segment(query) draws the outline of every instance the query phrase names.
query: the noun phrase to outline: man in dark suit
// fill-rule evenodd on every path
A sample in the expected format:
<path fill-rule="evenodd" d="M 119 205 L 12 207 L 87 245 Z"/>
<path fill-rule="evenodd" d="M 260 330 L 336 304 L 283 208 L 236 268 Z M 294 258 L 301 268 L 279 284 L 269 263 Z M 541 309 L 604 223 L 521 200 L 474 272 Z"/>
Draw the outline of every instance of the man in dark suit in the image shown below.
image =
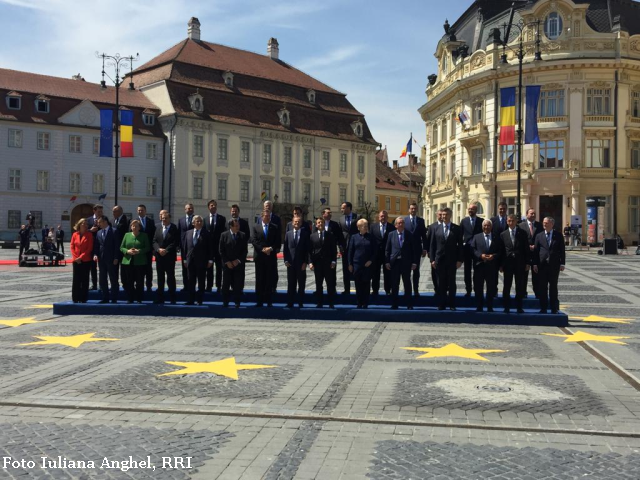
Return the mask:
<path fill-rule="evenodd" d="M 118 230 L 121 238 L 124 238 L 124 236 L 129 230 L 129 221 L 124 213 L 123 215 L 123 210 L 121 206 L 117 205 L 112 208 L 113 218 L 112 225 L 114 229 Z"/>
<path fill-rule="evenodd" d="M 302 220 L 300 229 L 306 230 L 310 236 L 312 229 L 311 222 L 304 221 L 303 216 L 303 209 L 299 206 L 295 206 L 293 209 L 292 221 L 289 221 L 286 226 L 285 234 L 293 229 L 293 221 L 297 216 Z"/>
<path fill-rule="evenodd" d="M 426 227 L 424 219 L 417 216 L 417 202 L 412 202 L 409 207 L 409 214 L 404 218 L 405 222 L 405 228 L 412 233 L 414 240 L 421 243 L 421 256 L 426 258 L 428 251 L 428 244 Z M 419 296 L 419 290 L 420 268 L 418 268 L 413 271 L 413 292 L 415 296 Z"/>
<path fill-rule="evenodd" d="M 469 243 L 475 265 L 473 269 L 474 273 L 474 292 L 476 300 L 476 312 L 482 312 L 485 303 L 484 296 L 484 287 L 486 283 L 486 304 L 488 312 L 493 312 L 493 300 L 497 295 L 497 278 L 495 272 L 499 270 L 500 264 L 500 256 L 502 249 L 500 238 L 492 235 L 492 222 L 488 219 L 482 221 L 481 225 L 483 232 L 473 236 Z"/>
<path fill-rule="evenodd" d="M 477 204 L 473 203 L 468 207 L 468 217 L 463 218 L 460 225 L 463 231 L 464 253 L 464 279 L 466 291 L 466 297 L 470 296 L 473 288 L 472 277 L 472 271 L 474 264 L 478 261 L 474 257 L 474 253 L 471 244 L 471 240 L 477 235 L 483 233 L 483 218 L 477 217 L 477 212 L 478 208 Z"/>
<path fill-rule="evenodd" d="M 44 228 L 42 228 L 41 233 L 41 238 L 42 236 L 41 243 L 44 244 L 47 238 L 49 233 L 49 229 L 48 224 L 45 224 Z"/>
<path fill-rule="evenodd" d="M 221 234 L 219 245 L 219 251 L 223 267 L 223 279 L 222 288 L 223 306 L 228 307 L 230 296 L 229 288 L 233 289 L 234 302 L 237 309 L 239 308 L 244 286 L 245 274 L 245 267 L 248 250 L 248 238 L 243 231 L 240 230 L 240 223 L 238 219 L 232 218 L 229 222 L 229 229 Z"/>
<path fill-rule="evenodd" d="M 56 238 L 56 248 L 60 253 L 64 254 L 64 239 L 65 233 L 62 229 L 60 224 L 59 226 L 58 224 L 57 229 L 55 234 Z"/>
<path fill-rule="evenodd" d="M 351 202 L 344 202 L 341 206 L 342 215 L 339 221 L 344 247 L 342 256 L 343 276 L 344 290 L 343 294 L 347 295 L 350 293 L 351 275 L 349 268 L 349 254 L 348 250 L 350 243 L 351 236 L 358 234 L 358 230 L 357 223 L 358 219 L 357 215 L 352 212 L 352 206 Z"/>
<path fill-rule="evenodd" d="M 456 270 L 462 266 L 463 260 L 463 241 L 462 230 L 458 225 L 451 223 L 452 210 L 446 207 L 443 211 L 443 221 L 440 228 L 437 229 L 432 236 L 429 250 L 431 254 L 432 268 L 435 268 L 438 278 L 438 310 L 444 310 L 448 304 L 450 310 L 456 310 L 455 304 L 456 290 Z"/>
<path fill-rule="evenodd" d="M 103 206 L 99 204 L 93 205 L 93 215 L 86 219 L 88 229 L 92 233 L 94 242 L 93 240 L 94 246 L 97 242 L 97 233 L 100 229 L 98 219 L 103 216 Z M 97 262 L 92 260 L 90 263 L 90 267 L 91 281 L 92 285 L 90 290 L 97 290 L 98 276 L 97 266 Z"/>
<path fill-rule="evenodd" d="M 533 255 L 533 268 L 538 274 L 540 301 L 540 313 L 547 313 L 547 309 L 550 307 L 552 313 L 558 313 L 559 309 L 558 288 L 559 273 L 565 270 L 565 247 L 562 234 L 554 229 L 555 220 L 550 217 L 544 217 L 543 224 L 544 231 L 538 234 L 535 239 Z"/>
<path fill-rule="evenodd" d="M 263 205 L 263 209 L 268 211 L 270 214 L 270 224 L 278 228 L 278 232 L 280 236 L 280 239 L 282 239 L 282 231 L 283 227 L 281 218 L 273 212 L 273 204 L 270 200 L 266 200 Z M 276 293 L 279 280 L 279 275 L 277 267 L 273 270 L 273 277 L 274 278 L 270 279 L 272 287 L 272 293 Z M 256 223 L 261 224 L 262 220 L 261 216 L 256 219 Z"/>
<path fill-rule="evenodd" d="M 175 266 L 177 258 L 177 254 L 180 244 L 180 235 L 177 226 L 171 222 L 171 215 L 166 209 L 160 212 L 161 225 L 157 228 L 152 242 L 156 260 L 157 284 L 156 297 L 153 303 L 160 304 L 164 303 L 164 297 L 165 275 L 169 293 L 169 299 L 171 304 L 176 304 L 176 287 Z"/>
<path fill-rule="evenodd" d="M 493 224 L 492 231 L 495 236 L 500 236 L 507 228 L 507 212 L 508 206 L 506 202 L 503 201 L 498 204 L 498 215 L 491 218 Z"/>
<path fill-rule="evenodd" d="M 528 208 L 526 215 L 526 220 L 520 223 L 519 227 L 524 230 L 527 234 L 531 252 L 534 250 L 535 239 L 539 233 L 543 232 L 543 228 L 541 224 L 535 220 L 536 216 L 536 211 L 532 208 Z M 537 299 L 539 298 L 538 283 L 538 274 L 534 271 L 532 271 L 532 284 L 534 293 Z M 525 298 L 528 294 L 527 290 L 529 273 L 527 270 L 525 280 Z"/>
<path fill-rule="evenodd" d="M 507 219 L 507 229 L 501 233 L 500 237 L 503 249 L 502 258 L 502 266 L 499 270 L 504 273 L 503 282 L 503 295 L 504 313 L 510 313 L 510 292 L 512 284 L 515 278 L 515 289 L 516 307 L 518 313 L 524 313 L 522 306 L 525 290 L 526 272 L 530 267 L 531 254 L 526 233 L 520 228 L 518 228 L 518 219 L 516 215 L 510 214 Z"/>
<path fill-rule="evenodd" d="M 97 241 L 94 244 L 94 255 L 93 259 L 99 266 L 99 282 L 102 293 L 102 298 L 99 303 L 107 303 L 111 300 L 112 303 L 117 303 L 117 299 L 119 291 L 118 272 L 118 266 L 122 258 L 122 254 L 120 248 L 122 240 L 118 231 L 112 228 L 107 217 L 103 216 L 97 219 L 100 230 L 96 236 Z"/>
<path fill-rule="evenodd" d="M 139 231 L 146 233 L 150 245 L 152 244 L 156 230 L 155 220 L 146 216 L 146 206 L 142 204 L 137 207 L 138 218 L 141 224 L 141 230 Z M 153 251 L 151 248 L 147 254 L 147 263 L 145 267 L 146 268 L 145 272 L 146 286 L 148 292 L 152 292 L 153 274 L 153 264 L 152 260 L 153 256 Z"/>
<path fill-rule="evenodd" d="M 269 210 L 263 210 L 262 217 L 260 223 L 256 223 L 253 227 L 251 242 L 254 248 L 254 263 L 256 271 L 256 283 L 257 307 L 262 307 L 266 302 L 268 307 L 272 306 L 271 296 L 273 291 L 273 283 L 277 269 L 277 255 L 280 251 L 281 245 L 280 229 L 276 225 L 271 223 L 272 216 Z"/>
<path fill-rule="evenodd" d="M 211 241 L 208 233 L 204 228 L 204 222 L 202 217 L 198 215 L 194 215 L 192 221 L 194 229 L 185 232 L 184 243 L 184 249 L 182 253 L 183 263 L 187 270 L 187 289 L 188 299 L 185 305 L 193 305 L 195 300 L 199 306 L 203 304 L 206 274 L 206 270 L 213 267 L 213 252 L 211 252 Z M 196 294 L 196 282 L 198 286 Z"/>
<path fill-rule="evenodd" d="M 432 256 L 430 250 L 431 240 L 436 232 L 441 226 L 444 213 L 442 209 L 439 209 L 436 213 L 437 221 L 428 226 L 426 235 L 427 239 L 427 247 L 430 263 L 431 263 Z M 437 296 L 438 286 L 438 277 L 435 268 L 431 268 L 431 277 L 434 290 Z"/>
<path fill-rule="evenodd" d="M 420 263 L 422 243 L 412 233 L 405 229 L 405 221 L 403 217 L 397 217 L 395 221 L 395 228 L 389 235 L 385 247 L 385 270 L 391 273 L 391 282 L 392 309 L 398 309 L 398 301 L 400 282 L 401 278 L 404 286 L 404 294 L 408 309 L 413 309 L 411 274 L 418 267 Z"/>
<path fill-rule="evenodd" d="M 294 217 L 293 222 L 292 229 L 285 234 L 284 245 L 284 263 L 287 268 L 288 296 L 288 307 L 293 308 L 297 290 L 298 302 L 298 307 L 303 308 L 306 281 L 306 271 L 309 260 L 309 251 L 310 247 L 309 240 L 310 235 L 307 230 L 302 228 L 302 217 Z"/>
<path fill-rule="evenodd" d="M 208 203 L 209 214 L 205 219 L 205 228 L 209 233 L 212 243 L 211 247 L 214 254 L 215 280 L 215 285 L 218 292 L 220 291 L 222 280 L 222 262 L 219 249 L 220 238 L 223 232 L 227 229 L 225 217 L 217 213 L 217 202 L 211 199 Z M 206 292 L 211 292 L 214 284 L 214 268 L 207 270 Z"/>
<path fill-rule="evenodd" d="M 309 267 L 314 272 L 316 287 L 316 308 L 322 308 L 323 304 L 323 282 L 326 282 L 328 298 L 330 308 L 334 308 L 334 301 L 336 290 L 337 243 L 334 233 L 330 230 L 325 230 L 325 223 L 324 218 L 317 218 L 315 225 L 315 230 L 310 237 L 310 262 Z"/>
<path fill-rule="evenodd" d="M 239 222 L 239 227 L 240 231 L 244 233 L 248 242 L 251 236 L 251 230 L 248 222 L 244 219 L 240 218 L 240 207 L 236 204 L 232 204 L 230 211 L 230 218 L 228 226 L 228 230 L 230 227 L 230 222 L 233 218 Z"/>
<path fill-rule="evenodd" d="M 332 214 L 331 209 L 327 207 L 323 209 L 322 216 L 324 223 L 324 227 L 325 231 L 330 231 L 333 235 L 335 241 L 340 253 L 343 254 L 346 247 L 344 238 L 340 224 L 332 219 Z"/>
<path fill-rule="evenodd" d="M 390 233 L 395 230 L 395 226 L 388 221 L 388 212 L 385 210 L 381 210 L 378 216 L 379 221 L 371 224 L 371 235 L 375 238 L 377 246 L 377 253 L 372 267 L 372 294 L 374 297 L 378 295 L 380 287 L 380 269 L 383 268 L 383 288 L 387 295 L 391 295 L 391 270 L 385 268 L 385 249 Z"/>
<path fill-rule="evenodd" d="M 181 252 L 184 251 L 184 244 L 186 236 L 186 233 L 194 228 L 193 223 L 194 212 L 194 208 L 192 203 L 187 203 L 184 208 L 185 214 L 178 222 L 178 229 L 180 237 L 180 248 Z M 187 289 L 186 288 L 188 283 L 188 274 L 187 269 L 183 260 L 182 265 L 183 288 Z"/>
<path fill-rule="evenodd" d="M 20 241 L 19 262 L 21 262 L 23 253 L 29 250 L 30 240 L 30 228 L 26 225 L 22 225 L 20 231 L 19 230 Z"/>

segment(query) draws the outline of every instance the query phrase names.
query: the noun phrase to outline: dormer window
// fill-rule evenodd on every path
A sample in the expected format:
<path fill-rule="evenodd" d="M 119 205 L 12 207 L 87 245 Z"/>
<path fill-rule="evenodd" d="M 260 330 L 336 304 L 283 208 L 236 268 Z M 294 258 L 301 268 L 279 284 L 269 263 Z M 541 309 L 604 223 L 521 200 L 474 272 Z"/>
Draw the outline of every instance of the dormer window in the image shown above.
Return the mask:
<path fill-rule="evenodd" d="M 21 96 L 19 93 L 15 92 L 11 92 L 7 94 L 6 101 L 6 102 L 8 109 L 13 110 L 20 110 L 21 108 Z"/>
<path fill-rule="evenodd" d="M 142 115 L 143 123 L 148 126 L 153 126 L 155 123 L 155 116 L 154 114 L 144 113 Z"/>
<path fill-rule="evenodd" d="M 35 105 L 36 111 L 39 113 L 49 113 L 49 98 L 46 97 L 42 95 L 40 95 L 36 98 Z"/>
<path fill-rule="evenodd" d="M 360 138 L 363 137 L 363 125 L 360 119 L 355 122 L 351 123 L 351 126 L 355 135 Z"/>
<path fill-rule="evenodd" d="M 191 110 L 195 113 L 203 113 L 204 109 L 203 97 L 197 92 L 193 94 L 188 97 L 190 104 Z"/>
<path fill-rule="evenodd" d="M 281 125 L 288 128 L 290 125 L 290 113 L 287 108 L 284 104 L 283 108 L 278 111 L 278 115 Z"/>
<path fill-rule="evenodd" d="M 312 89 L 310 89 L 306 92 L 309 103 L 314 104 L 316 103 L 316 92 Z"/>
<path fill-rule="evenodd" d="M 229 88 L 233 88 L 234 77 L 232 73 L 233 72 L 227 71 L 226 72 L 222 74 L 225 85 Z"/>

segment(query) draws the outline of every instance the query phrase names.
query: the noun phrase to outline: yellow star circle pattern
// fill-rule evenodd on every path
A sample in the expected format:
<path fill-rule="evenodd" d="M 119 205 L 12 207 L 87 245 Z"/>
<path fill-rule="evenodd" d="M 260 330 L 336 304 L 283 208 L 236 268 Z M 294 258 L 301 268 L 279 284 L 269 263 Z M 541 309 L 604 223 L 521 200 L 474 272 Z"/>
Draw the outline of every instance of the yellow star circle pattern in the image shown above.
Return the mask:
<path fill-rule="evenodd" d="M 94 338 L 95 332 L 93 333 L 89 333 L 70 336 L 33 336 L 40 341 L 21 344 L 18 346 L 45 345 L 53 345 L 57 344 L 70 347 L 77 348 L 84 344 L 89 342 L 110 341 L 115 341 L 120 340 L 115 338 Z"/>
<path fill-rule="evenodd" d="M 225 359 L 211 362 L 184 362 L 166 361 L 165 363 L 181 367 L 183 369 L 160 374 L 157 376 L 182 375 L 187 375 L 201 373 L 212 373 L 219 376 L 223 376 L 234 380 L 238 380 L 238 371 L 243 370 L 249 370 L 273 368 L 278 368 L 274 365 L 238 364 L 236 362 L 235 357 L 230 357 Z"/>
<path fill-rule="evenodd" d="M 508 352 L 506 350 L 488 349 L 468 349 L 454 343 L 449 344 L 439 348 L 419 347 L 402 347 L 403 349 L 413 351 L 425 352 L 425 354 L 417 357 L 418 359 L 425 358 L 450 357 L 457 357 L 483 361 L 490 361 L 479 354 Z"/>
<path fill-rule="evenodd" d="M 632 319 L 620 318 L 604 317 L 596 315 L 591 315 L 587 316 L 573 316 L 568 318 L 575 320 L 580 320 L 583 322 L 593 322 L 614 323 L 627 324 L 631 323 Z"/>
<path fill-rule="evenodd" d="M 8 327 L 16 327 L 27 324 L 44 323 L 49 321 L 47 320 L 39 321 L 35 320 L 35 317 L 28 317 L 24 318 L 21 318 L 9 320 L 4 319 L 0 320 L 0 325 L 4 325 Z"/>
<path fill-rule="evenodd" d="M 567 335 L 562 334 L 542 333 L 541 335 L 551 336 L 558 337 L 562 337 L 566 339 L 564 343 L 579 342 L 583 342 L 587 341 L 592 342 L 600 342 L 618 344 L 623 345 L 627 345 L 626 343 L 618 341 L 620 339 L 627 339 L 632 337 L 620 336 L 612 336 L 596 335 L 581 331 L 577 331 L 575 334 L 571 334 Z"/>

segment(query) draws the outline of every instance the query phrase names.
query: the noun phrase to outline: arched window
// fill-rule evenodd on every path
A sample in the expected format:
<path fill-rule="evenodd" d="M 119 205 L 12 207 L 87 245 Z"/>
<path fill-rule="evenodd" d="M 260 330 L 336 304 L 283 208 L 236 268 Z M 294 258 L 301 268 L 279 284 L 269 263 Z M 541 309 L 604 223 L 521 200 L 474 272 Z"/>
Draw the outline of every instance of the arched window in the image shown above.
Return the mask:
<path fill-rule="evenodd" d="M 481 202 L 477 200 L 471 203 L 474 204 L 477 206 L 477 215 L 482 215 L 484 214 L 484 210 Z"/>
<path fill-rule="evenodd" d="M 545 21 L 544 28 L 544 32 L 549 40 L 556 40 L 562 34 L 563 26 L 563 22 L 561 16 L 556 12 L 551 12 L 547 17 Z"/>

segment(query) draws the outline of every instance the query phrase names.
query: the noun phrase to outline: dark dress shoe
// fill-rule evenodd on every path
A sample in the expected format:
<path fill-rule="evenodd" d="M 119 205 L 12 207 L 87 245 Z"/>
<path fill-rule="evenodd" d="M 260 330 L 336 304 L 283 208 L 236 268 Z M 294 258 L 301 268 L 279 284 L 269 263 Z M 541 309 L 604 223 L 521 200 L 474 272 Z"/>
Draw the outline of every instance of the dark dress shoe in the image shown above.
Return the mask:
<path fill-rule="evenodd" d="M 398 305 L 392 305 L 391 308 L 393 310 L 398 310 Z"/>
<path fill-rule="evenodd" d="M 418 292 L 414 292 L 414 297 L 420 297 L 420 293 Z"/>
<path fill-rule="evenodd" d="M 410 305 L 406 308 L 409 310 L 413 310 L 413 306 Z"/>
<path fill-rule="evenodd" d="M 494 309 L 492 307 L 488 307 L 487 310 L 487 312 L 491 312 L 490 313 L 494 312 Z"/>
<path fill-rule="evenodd" d="M 137 302 L 138 304 L 142 304 L 142 301 L 138 300 Z"/>
<path fill-rule="evenodd" d="M 349 295 L 350 293 L 350 291 L 348 290 L 346 290 L 342 292 L 342 295 Z"/>
<path fill-rule="evenodd" d="M 477 307 L 475 311 L 478 312 L 483 312 L 483 308 L 479 307 Z"/>
<path fill-rule="evenodd" d="M 332 303 L 331 305 L 329 305 L 330 310 L 331 309 L 335 309 L 335 307 Z"/>
<path fill-rule="evenodd" d="M 517 313 L 520 314 L 524 314 L 525 312 L 524 310 L 520 308 L 521 309 L 517 309 Z"/>
<path fill-rule="evenodd" d="M 239 309 L 240 307 L 240 303 L 236 303 L 235 306 L 236 309 Z"/>
<path fill-rule="evenodd" d="M 270 301 L 267 305 L 267 307 L 272 308 L 273 306 L 273 305 Z"/>
<path fill-rule="evenodd" d="M 171 300 L 170 304 L 172 305 L 176 305 L 176 300 Z"/>
<path fill-rule="evenodd" d="M 197 302 L 197 304 L 198 306 L 202 306 L 204 304 L 202 303 L 204 302 L 201 301 Z"/>
<path fill-rule="evenodd" d="M 261 302 L 257 302 L 259 303 L 256 303 L 255 307 L 259 307 L 257 308 L 263 307 L 263 303 Z"/>
<path fill-rule="evenodd" d="M 293 308 L 293 304 L 291 303 L 289 303 L 285 306 L 288 308 Z"/>
<path fill-rule="evenodd" d="M 110 302 L 107 300 L 101 300 L 97 303 L 100 304 L 105 304 Z"/>
<path fill-rule="evenodd" d="M 464 296 L 467 298 L 470 298 L 471 296 L 471 292 L 467 292 Z"/>
<path fill-rule="evenodd" d="M 551 313 L 554 314 L 558 314 L 558 310 L 551 310 Z"/>
<path fill-rule="evenodd" d="M 453 306 L 449 308 L 451 312 L 452 311 L 456 311 L 456 307 L 453 307 Z"/>
<path fill-rule="evenodd" d="M 127 303 L 128 304 L 133 304 L 133 301 L 132 300 L 128 300 Z"/>
<path fill-rule="evenodd" d="M 508 314 L 510 313 L 510 309 L 505 308 L 503 311 L 503 312 Z"/>
<path fill-rule="evenodd" d="M 438 310 L 441 311 L 445 310 L 446 307 L 442 306 L 438 306 Z"/>
<path fill-rule="evenodd" d="M 303 303 L 301 303 L 297 306 L 301 309 L 303 308 Z"/>
<path fill-rule="evenodd" d="M 164 304 L 164 300 L 160 299 L 157 299 L 152 303 L 157 304 Z"/>
<path fill-rule="evenodd" d="M 188 301 L 184 304 L 188 306 L 193 306 L 194 304 L 194 302 L 192 301 Z"/>
<path fill-rule="evenodd" d="M 210 288 L 208 288 L 206 289 L 205 290 L 206 293 L 211 293 L 212 291 L 212 289 Z"/>
<path fill-rule="evenodd" d="M 324 306 L 321 304 L 316 304 L 315 308 L 321 308 Z"/>
<path fill-rule="evenodd" d="M 113 304 L 117 304 L 117 300 L 111 300 L 112 305 Z"/>
<path fill-rule="evenodd" d="M 223 305 L 224 308 L 228 308 L 229 305 L 228 302 L 224 302 Z"/>
<path fill-rule="evenodd" d="M 541 314 L 547 314 L 547 310 L 540 309 L 538 313 Z"/>

